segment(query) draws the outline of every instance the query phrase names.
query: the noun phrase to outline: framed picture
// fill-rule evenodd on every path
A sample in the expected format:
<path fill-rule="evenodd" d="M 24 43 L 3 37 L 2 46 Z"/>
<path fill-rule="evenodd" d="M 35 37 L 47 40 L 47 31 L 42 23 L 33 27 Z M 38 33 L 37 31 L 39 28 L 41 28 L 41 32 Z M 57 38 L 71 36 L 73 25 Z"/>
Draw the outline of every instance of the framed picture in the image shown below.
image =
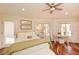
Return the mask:
<path fill-rule="evenodd" d="M 28 20 L 20 20 L 20 29 L 23 30 L 32 30 L 32 21 Z"/>

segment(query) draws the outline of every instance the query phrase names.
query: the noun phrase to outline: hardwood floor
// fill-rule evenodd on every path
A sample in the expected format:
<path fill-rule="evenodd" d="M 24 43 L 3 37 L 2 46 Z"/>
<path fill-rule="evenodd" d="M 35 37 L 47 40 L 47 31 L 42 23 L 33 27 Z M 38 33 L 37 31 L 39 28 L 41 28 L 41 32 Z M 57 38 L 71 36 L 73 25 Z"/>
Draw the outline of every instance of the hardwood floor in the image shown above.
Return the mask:
<path fill-rule="evenodd" d="M 55 52 L 56 55 L 79 55 L 79 43 L 71 43 L 73 42 L 66 43 L 66 42 L 63 44 L 58 43 L 60 42 L 56 42 L 52 41 L 50 47 L 51 50 Z"/>

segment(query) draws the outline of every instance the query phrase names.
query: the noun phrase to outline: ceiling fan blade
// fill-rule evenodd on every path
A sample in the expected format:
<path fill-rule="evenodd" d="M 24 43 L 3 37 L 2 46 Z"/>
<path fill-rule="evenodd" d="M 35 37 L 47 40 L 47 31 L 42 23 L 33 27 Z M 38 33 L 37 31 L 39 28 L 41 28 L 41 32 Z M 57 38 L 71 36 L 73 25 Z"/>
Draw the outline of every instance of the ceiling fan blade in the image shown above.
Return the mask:
<path fill-rule="evenodd" d="M 52 7 L 51 4 L 47 3 L 45 4 L 47 5 L 51 8 Z"/>
<path fill-rule="evenodd" d="M 50 8 L 48 9 L 42 10 L 45 11 L 50 10 Z"/>
<path fill-rule="evenodd" d="M 62 8 L 54 8 L 57 10 L 62 10 Z"/>
<path fill-rule="evenodd" d="M 54 6 L 56 7 L 60 5 L 62 5 L 62 3 L 59 3 Z"/>

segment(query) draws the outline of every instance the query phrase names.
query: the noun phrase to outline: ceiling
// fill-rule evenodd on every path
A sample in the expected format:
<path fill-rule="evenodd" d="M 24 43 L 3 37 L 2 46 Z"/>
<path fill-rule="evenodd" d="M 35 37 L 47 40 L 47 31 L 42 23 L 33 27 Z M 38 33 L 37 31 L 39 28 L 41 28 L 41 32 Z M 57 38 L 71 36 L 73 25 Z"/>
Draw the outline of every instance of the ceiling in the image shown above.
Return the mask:
<path fill-rule="evenodd" d="M 53 18 L 61 18 L 59 19 L 64 18 L 78 18 L 79 16 L 79 4 L 77 3 L 66 3 L 61 5 L 63 6 L 60 6 L 64 9 L 61 11 L 56 11 L 58 10 L 54 11 L 51 15 L 49 11 L 42 12 L 44 11 L 41 11 L 48 8 L 48 6 L 44 3 L 8 3 L 10 4 L 6 3 L 0 3 L 0 15 L 10 15 L 21 16 L 33 18 L 44 18 L 48 19 Z M 26 10 L 22 11 L 22 9 L 23 8 Z M 67 14 L 67 15 L 66 16 L 66 14 Z"/>

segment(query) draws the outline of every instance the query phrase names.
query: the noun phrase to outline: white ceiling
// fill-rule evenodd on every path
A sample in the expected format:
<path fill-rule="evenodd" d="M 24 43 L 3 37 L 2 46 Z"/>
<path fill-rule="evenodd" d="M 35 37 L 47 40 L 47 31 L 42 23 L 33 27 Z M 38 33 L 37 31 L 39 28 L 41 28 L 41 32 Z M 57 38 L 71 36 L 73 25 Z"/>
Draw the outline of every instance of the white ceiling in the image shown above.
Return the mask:
<path fill-rule="evenodd" d="M 0 3 L 0 14 L 3 15 L 1 14 L 11 15 L 15 15 L 16 17 L 16 15 L 28 17 L 35 18 L 48 18 L 46 19 L 55 18 L 78 18 L 79 16 L 79 4 L 77 3 L 71 3 L 67 4 L 69 3 L 62 4 L 62 6 L 60 6 L 64 9 L 61 11 L 56 11 L 58 10 L 54 11 L 51 15 L 49 12 L 50 11 L 43 12 L 42 10 L 46 9 L 49 7 L 44 3 L 21 3 L 23 4 L 19 3 L 15 3 L 17 4 L 12 3 L 8 4 L 8 3 L 3 4 L 5 3 Z M 25 11 L 24 12 L 20 9 L 25 8 Z M 65 11 L 66 12 L 70 13 L 67 15 L 65 15 Z"/>

